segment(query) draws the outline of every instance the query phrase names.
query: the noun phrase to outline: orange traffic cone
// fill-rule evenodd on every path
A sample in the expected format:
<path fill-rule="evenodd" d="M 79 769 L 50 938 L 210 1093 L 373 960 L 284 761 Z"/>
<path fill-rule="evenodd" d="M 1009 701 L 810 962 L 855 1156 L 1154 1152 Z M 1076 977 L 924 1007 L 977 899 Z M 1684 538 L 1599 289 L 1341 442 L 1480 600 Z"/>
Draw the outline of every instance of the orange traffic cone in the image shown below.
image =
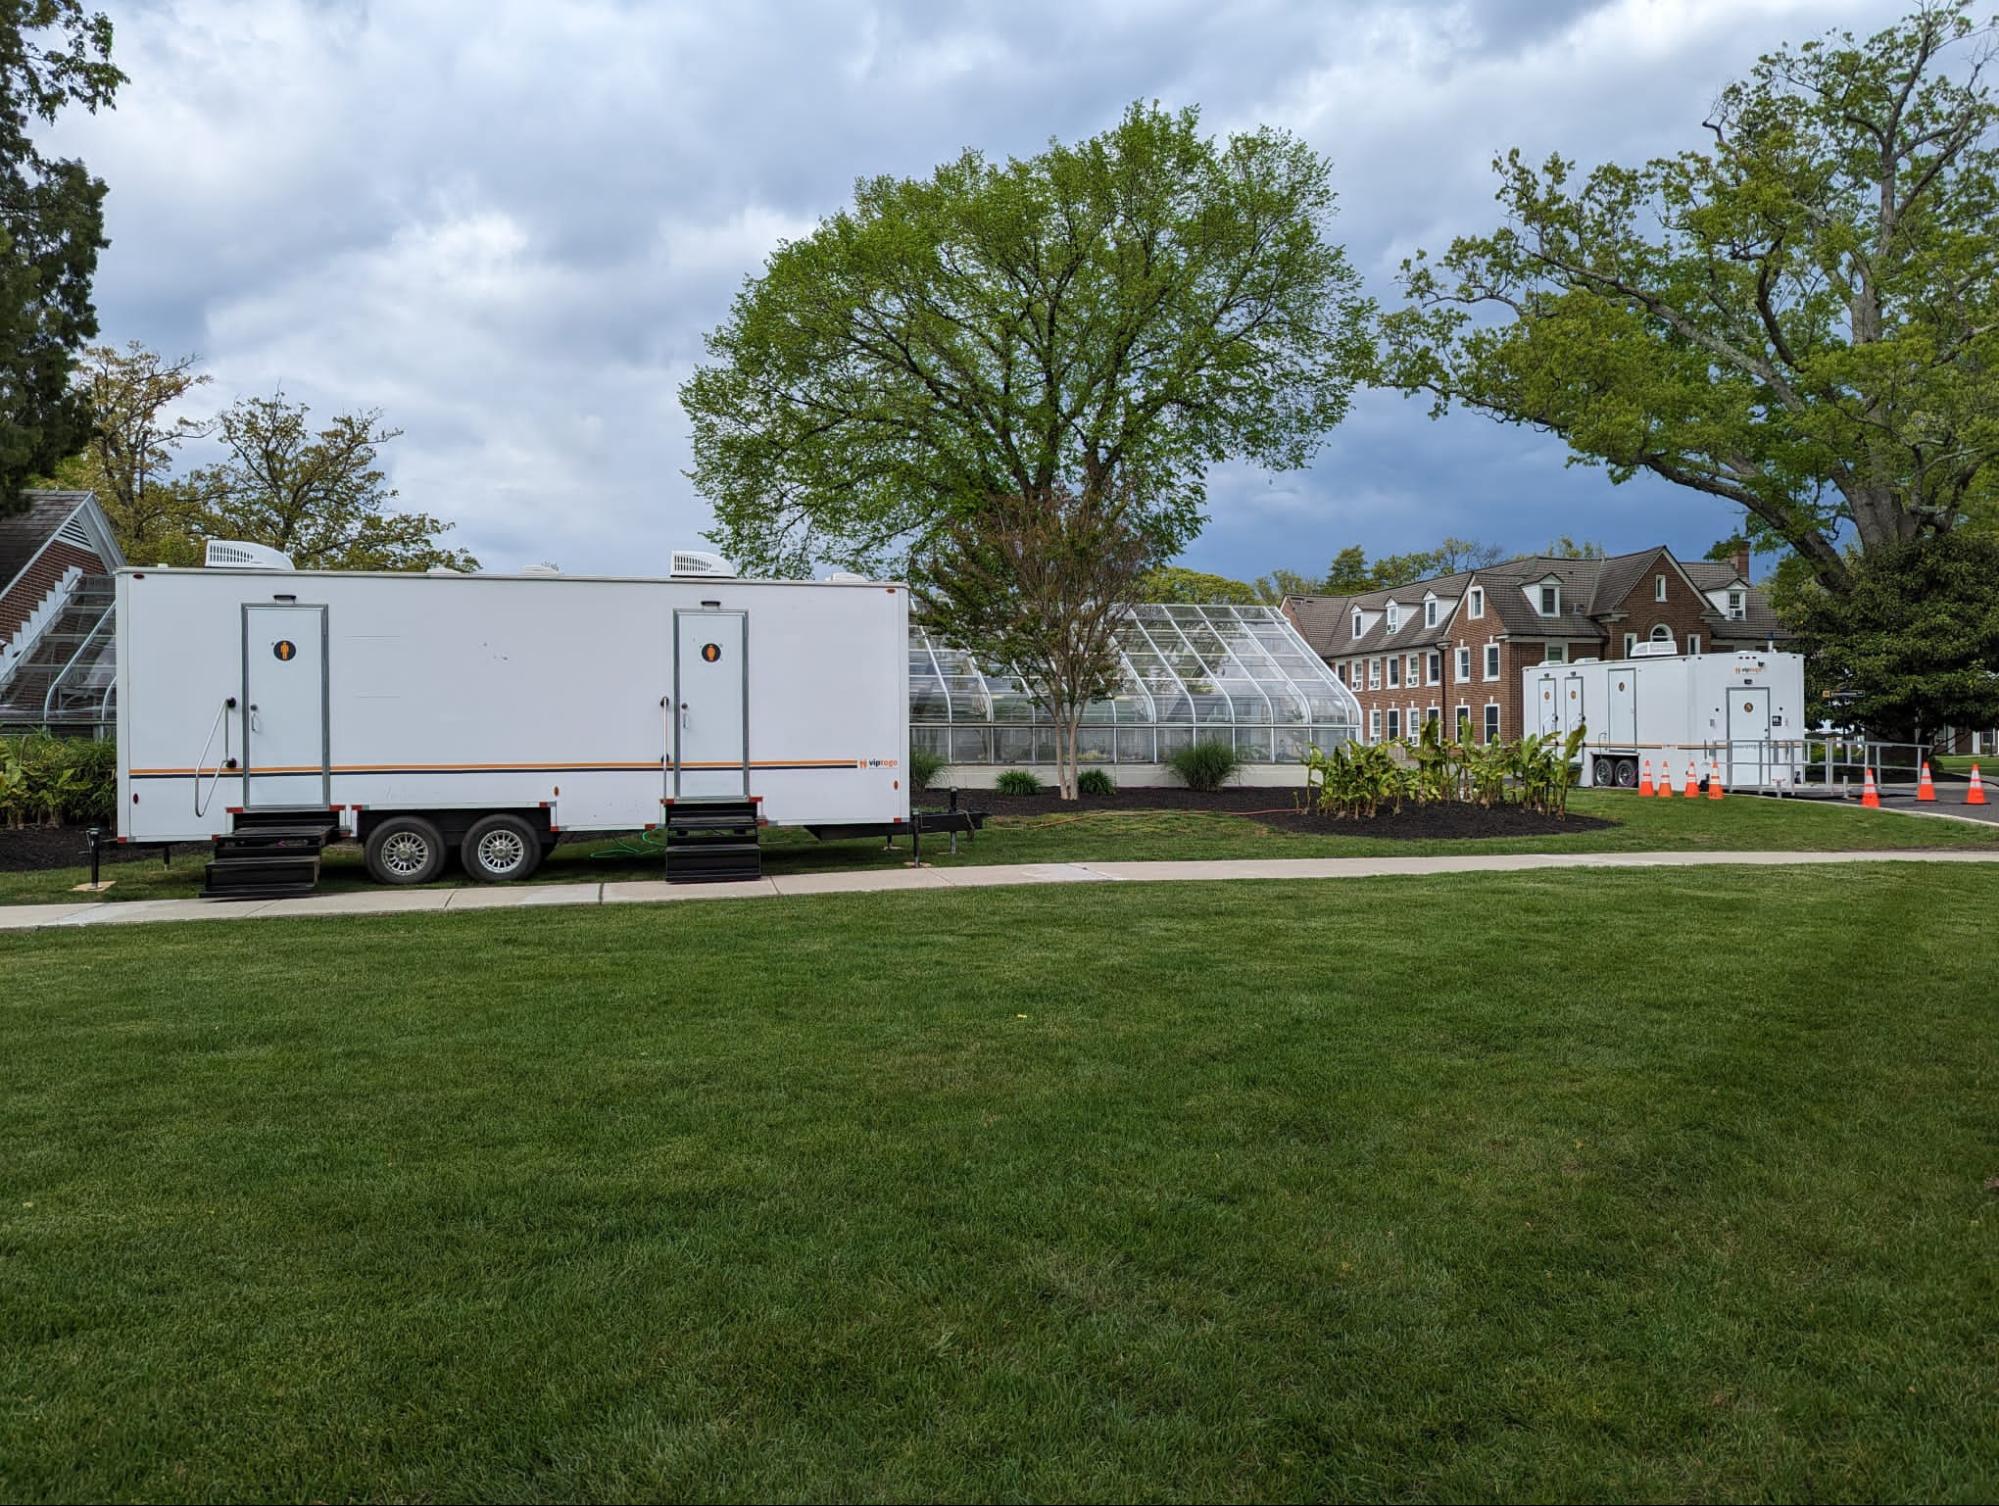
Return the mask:
<path fill-rule="evenodd" d="M 1919 802 L 1935 802 L 1937 798 L 1929 764 L 1925 759 L 1921 764 L 1919 782 L 1915 799 Z"/>
<path fill-rule="evenodd" d="M 1978 766 L 1974 760 L 1971 769 L 1968 793 L 1964 803 L 1968 805 L 1984 805 L 1988 803 L 1983 789 Z"/>
<path fill-rule="evenodd" d="M 1717 764 L 1711 760 L 1709 782 L 1708 797 L 1709 801 L 1719 801 L 1724 799 L 1724 791 Z"/>
<path fill-rule="evenodd" d="M 1670 770 L 1667 760 L 1662 757 L 1662 765 L 1659 777 L 1656 784 L 1654 793 L 1659 798 L 1670 798 L 1674 793 L 1672 785 Z"/>
<path fill-rule="evenodd" d="M 1865 773 L 1864 785 L 1861 803 L 1863 807 L 1874 808 L 1879 808 L 1881 804 L 1872 768 L 1866 768 Z"/>
<path fill-rule="evenodd" d="M 1650 771 L 1649 757 L 1642 761 L 1640 781 L 1638 787 L 1638 795 L 1645 797 L 1653 796 L 1655 792 Z"/>
<path fill-rule="evenodd" d="M 1690 759 L 1687 765 L 1687 769 L 1681 792 L 1684 798 L 1693 799 L 1698 797 L 1698 781 L 1694 762 Z"/>

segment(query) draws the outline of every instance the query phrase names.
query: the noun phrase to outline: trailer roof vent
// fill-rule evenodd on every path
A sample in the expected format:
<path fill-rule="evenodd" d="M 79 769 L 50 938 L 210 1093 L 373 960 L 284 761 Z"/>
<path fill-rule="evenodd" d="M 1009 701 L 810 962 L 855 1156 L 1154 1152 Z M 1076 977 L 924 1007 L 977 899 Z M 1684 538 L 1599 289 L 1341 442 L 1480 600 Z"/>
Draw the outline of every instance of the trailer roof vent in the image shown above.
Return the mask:
<path fill-rule="evenodd" d="M 551 562 L 541 562 L 523 567 L 520 573 L 524 574 L 547 575 L 555 575 L 561 573 L 558 566 Z"/>
<path fill-rule="evenodd" d="M 851 572 L 832 572 L 826 578 L 827 582 L 834 583 L 854 584 L 859 583 L 871 583 L 867 576 Z"/>
<path fill-rule="evenodd" d="M 677 549 L 671 552 L 670 575 L 679 576 L 731 577 L 737 574 L 735 568 L 719 555 L 711 552 Z"/>
<path fill-rule="evenodd" d="M 285 554 L 273 548 L 252 542 L 209 539 L 205 545 L 204 565 L 209 568 L 262 569 L 294 570 L 293 561 Z"/>

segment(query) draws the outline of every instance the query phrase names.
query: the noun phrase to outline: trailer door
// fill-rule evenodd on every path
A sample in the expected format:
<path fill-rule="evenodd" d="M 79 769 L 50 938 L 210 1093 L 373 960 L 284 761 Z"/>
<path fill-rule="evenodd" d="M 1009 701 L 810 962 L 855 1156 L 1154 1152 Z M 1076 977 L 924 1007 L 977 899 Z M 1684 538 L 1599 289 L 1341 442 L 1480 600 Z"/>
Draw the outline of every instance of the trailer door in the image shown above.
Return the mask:
<path fill-rule="evenodd" d="M 1536 726 L 1537 734 L 1545 736 L 1560 731 L 1560 707 L 1557 699 L 1560 687 L 1554 676 L 1544 674 L 1535 681 L 1534 692 L 1537 702 L 1536 715 L 1537 719 Z"/>
<path fill-rule="evenodd" d="M 745 799 L 748 794 L 748 698 L 745 612 L 703 609 L 674 612 L 676 727 L 672 794 L 675 799 Z"/>
<path fill-rule="evenodd" d="M 1563 684 L 1563 698 L 1560 730 L 1565 735 L 1574 732 L 1577 727 L 1586 725 L 1586 712 L 1583 675 L 1572 673 L 1565 677 Z"/>
<path fill-rule="evenodd" d="M 1729 744 L 1729 773 L 1727 782 L 1730 787 L 1762 786 L 1770 783 L 1771 692 L 1766 686 L 1736 686 L 1728 691 L 1727 737 Z"/>
<path fill-rule="evenodd" d="M 243 636 L 244 808 L 326 807 L 330 801 L 329 693 L 326 607 L 318 605 L 260 604 L 243 606 Z"/>
<path fill-rule="evenodd" d="M 1601 740 L 1616 748 L 1636 750 L 1637 742 L 1637 705 L 1636 670 L 1628 668 L 1621 668 L 1608 673 L 1606 721 Z"/>

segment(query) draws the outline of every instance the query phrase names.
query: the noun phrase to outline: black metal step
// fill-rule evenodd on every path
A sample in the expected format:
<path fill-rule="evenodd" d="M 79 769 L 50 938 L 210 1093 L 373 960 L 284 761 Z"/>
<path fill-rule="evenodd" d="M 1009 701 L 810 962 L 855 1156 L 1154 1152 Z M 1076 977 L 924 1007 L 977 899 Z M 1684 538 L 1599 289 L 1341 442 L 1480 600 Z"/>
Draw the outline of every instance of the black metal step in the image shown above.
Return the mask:
<path fill-rule="evenodd" d="M 206 865 L 203 898 L 270 898 L 312 893 L 316 887 L 320 869 L 319 855 L 315 851 L 309 854 L 223 857 L 213 859 Z"/>
<path fill-rule="evenodd" d="M 756 843 L 705 843 L 667 849 L 665 862 L 668 883 L 699 882 L 752 881 L 761 877 L 761 849 Z"/>
<path fill-rule="evenodd" d="M 338 829 L 316 826 L 258 826 L 218 835 L 213 840 L 216 854 L 234 856 L 274 850 L 308 850 L 318 853 L 337 833 Z"/>

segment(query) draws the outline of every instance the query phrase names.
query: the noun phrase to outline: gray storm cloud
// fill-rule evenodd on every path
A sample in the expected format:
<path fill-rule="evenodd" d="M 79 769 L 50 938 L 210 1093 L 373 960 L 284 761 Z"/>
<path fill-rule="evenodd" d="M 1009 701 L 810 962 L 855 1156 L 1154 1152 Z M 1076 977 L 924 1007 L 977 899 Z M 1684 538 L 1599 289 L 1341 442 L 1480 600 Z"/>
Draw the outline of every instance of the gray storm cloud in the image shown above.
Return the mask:
<path fill-rule="evenodd" d="M 706 508 L 685 478 L 688 429 L 674 394 L 736 289 L 780 239 L 805 234 L 867 174 L 917 174 L 969 145 L 1000 156 L 1101 130 L 1134 98 L 1199 104 L 1215 130 L 1267 122 L 1293 130 L 1333 157 L 1343 205 L 1335 230 L 1384 301 L 1403 254 L 1492 224 L 1490 157 L 1507 146 L 1623 160 L 1699 144 L 1706 105 L 1763 50 L 1837 25 L 1876 30 L 1903 5 L 1729 1 L 1425 4 L 677 5 L 430 0 L 398 6 L 190 0 L 172 5 L 109 5 L 129 83 L 115 112 L 62 125 L 54 145 L 81 154 L 111 187 L 97 298 L 105 337 L 200 353 L 217 379 L 209 398 L 281 386 L 321 410 L 377 405 L 408 432 L 390 451 L 394 480 L 411 504 L 458 521 L 456 540 L 495 567 L 552 559 L 571 569 L 650 570 L 707 526 Z M 1550 440 L 1464 414 L 1433 424 L 1421 404 L 1370 393 L 1308 471 L 1272 476 L 1230 467 L 1214 478 L 1213 521 L 1187 562 L 1237 575 L 1319 566 L 1342 543 L 1405 550 L 1452 531 L 1530 548 L 1563 531 L 1626 547 L 1663 539 L 1696 552 L 1733 525 L 1728 509 L 1650 483 L 1614 488 Z"/>

